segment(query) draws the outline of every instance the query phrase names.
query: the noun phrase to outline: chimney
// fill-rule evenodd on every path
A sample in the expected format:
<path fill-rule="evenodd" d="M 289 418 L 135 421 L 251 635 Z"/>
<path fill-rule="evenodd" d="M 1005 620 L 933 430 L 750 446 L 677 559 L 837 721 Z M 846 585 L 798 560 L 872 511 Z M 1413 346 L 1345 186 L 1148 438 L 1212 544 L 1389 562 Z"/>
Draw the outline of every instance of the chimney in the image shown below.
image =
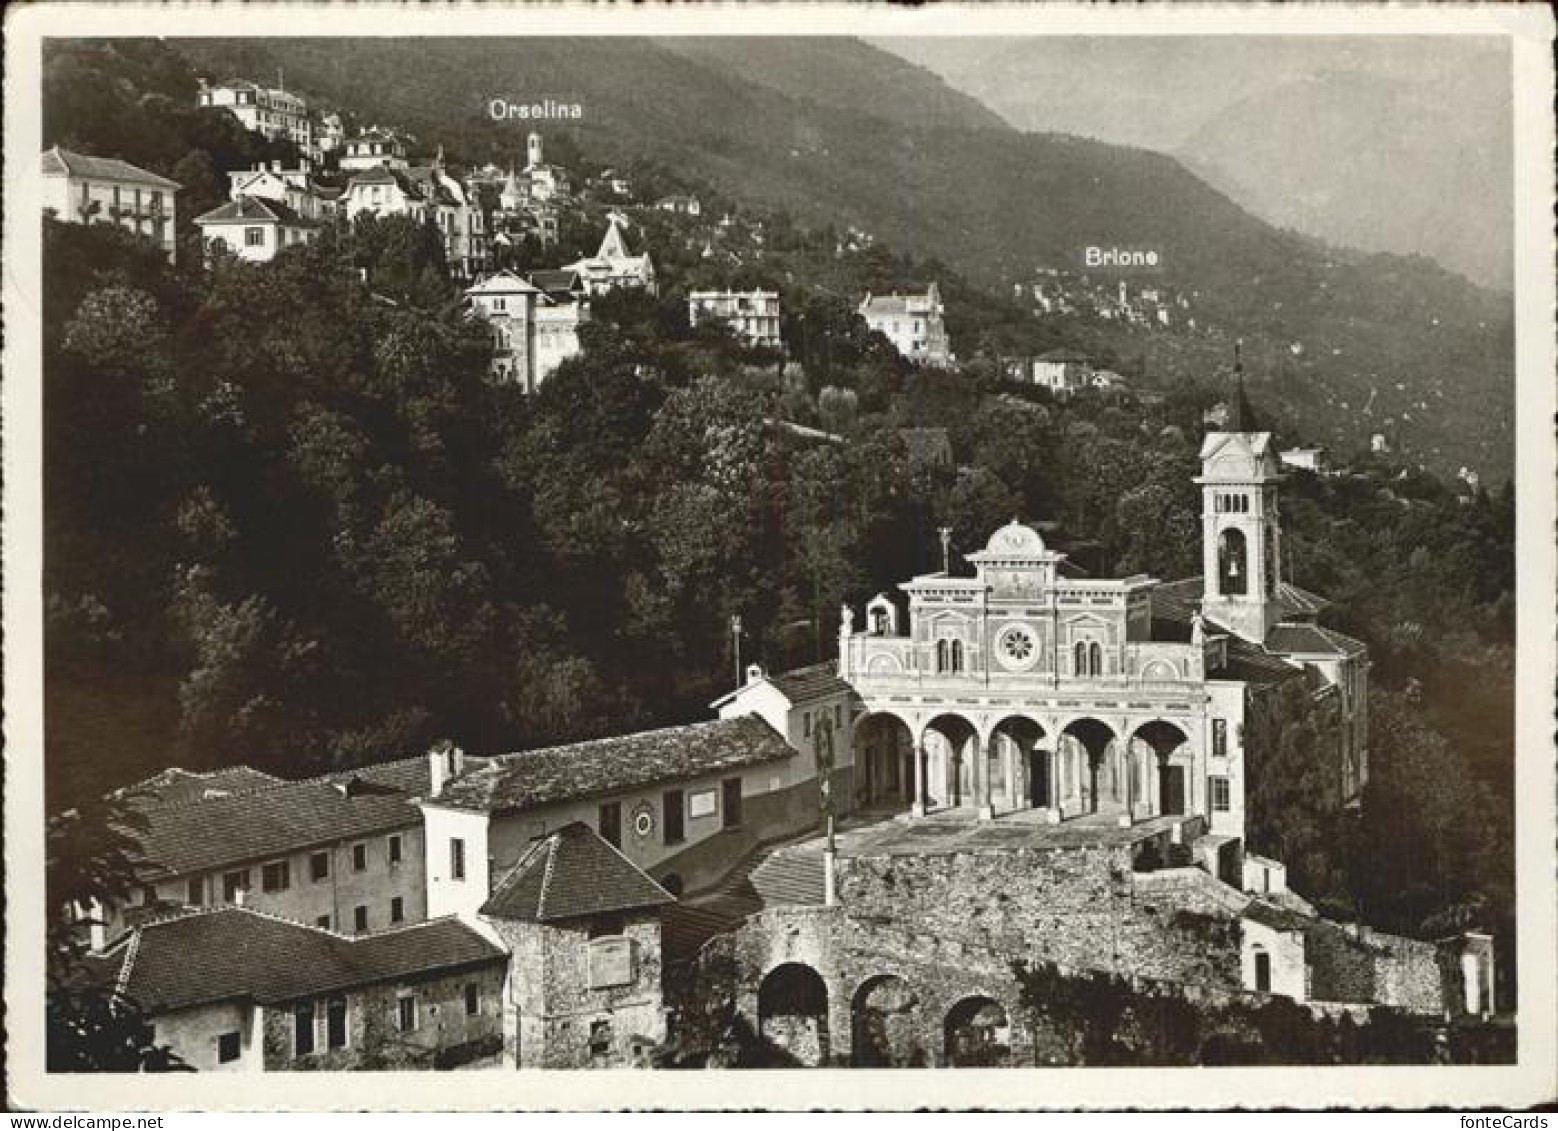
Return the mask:
<path fill-rule="evenodd" d="M 746 671 L 746 683 L 750 685 L 760 681 L 763 677 L 763 670 L 761 666 L 757 664 L 752 664 L 747 666 Z"/>
<path fill-rule="evenodd" d="M 429 775 L 429 797 L 435 797 L 440 794 L 447 779 L 445 752 L 442 744 L 437 744 L 428 751 Z"/>

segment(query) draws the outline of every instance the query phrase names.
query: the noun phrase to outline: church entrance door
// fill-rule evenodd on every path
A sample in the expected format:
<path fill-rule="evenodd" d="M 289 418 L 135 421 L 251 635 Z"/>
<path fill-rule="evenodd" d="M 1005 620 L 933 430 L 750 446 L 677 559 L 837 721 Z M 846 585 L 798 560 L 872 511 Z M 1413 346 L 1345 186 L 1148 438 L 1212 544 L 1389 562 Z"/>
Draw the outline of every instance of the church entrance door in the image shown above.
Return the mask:
<path fill-rule="evenodd" d="M 1032 807 L 1039 808 L 1047 807 L 1050 803 L 1049 760 L 1048 752 L 1035 749 L 1028 754 L 1028 768 L 1029 802 Z"/>
<path fill-rule="evenodd" d="M 1185 773 L 1183 765 L 1163 765 L 1160 785 L 1160 792 L 1163 815 L 1183 815 L 1186 809 L 1185 796 Z"/>

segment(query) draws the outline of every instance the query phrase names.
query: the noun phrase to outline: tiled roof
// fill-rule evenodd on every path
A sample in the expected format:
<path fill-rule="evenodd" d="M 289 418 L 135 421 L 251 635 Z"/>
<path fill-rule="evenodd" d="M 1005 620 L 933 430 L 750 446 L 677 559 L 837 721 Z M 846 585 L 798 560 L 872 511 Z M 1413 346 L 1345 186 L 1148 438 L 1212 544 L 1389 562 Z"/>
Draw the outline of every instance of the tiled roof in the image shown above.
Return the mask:
<path fill-rule="evenodd" d="M 837 675 L 837 663 L 825 662 L 769 676 L 768 680 L 793 704 L 798 705 L 842 694 L 853 694 L 852 685 Z"/>
<path fill-rule="evenodd" d="M 80 154 L 56 146 L 43 153 L 41 171 L 44 176 L 58 176 L 65 175 L 146 184 L 156 187 L 177 190 L 182 187 L 179 183 L 115 158 L 98 157 Z"/>
<path fill-rule="evenodd" d="M 466 289 L 466 295 L 481 294 L 539 293 L 540 288 L 510 271 L 504 270 L 495 273 Z"/>
<path fill-rule="evenodd" d="M 1279 600 L 1295 613 L 1311 615 L 1317 614 L 1330 606 L 1331 602 L 1320 596 L 1287 582 L 1279 582 L 1278 589 Z"/>
<path fill-rule="evenodd" d="M 562 800 L 579 799 L 794 757 L 796 752 L 770 725 L 753 715 L 668 728 L 495 757 L 484 766 L 448 782 L 436 799 L 439 804 L 466 809 L 506 812 L 522 810 Z"/>
<path fill-rule="evenodd" d="M 276 222 L 298 227 L 314 227 L 317 223 L 301 216 L 288 206 L 278 201 L 243 195 L 194 219 L 196 224 Z"/>
<path fill-rule="evenodd" d="M 1276 625 L 1268 632 L 1265 643 L 1269 651 L 1285 655 L 1306 654 L 1353 656 L 1367 652 L 1367 644 L 1334 630 L 1308 623 Z"/>
<path fill-rule="evenodd" d="M 175 805 L 226 795 L 237 794 L 284 784 L 285 780 L 242 765 L 202 773 L 189 771 L 179 767 L 171 767 L 151 777 L 116 791 L 114 796 L 143 798 L 148 802 Z"/>
<path fill-rule="evenodd" d="M 577 272 L 563 269 L 545 269 L 531 272 L 528 277 L 530 283 L 541 290 L 549 292 L 572 292 L 583 287 Z"/>
<path fill-rule="evenodd" d="M 1303 669 L 1242 638 L 1208 618 L 1206 625 L 1208 631 L 1225 633 L 1227 661 L 1223 667 L 1206 675 L 1209 680 L 1239 682 L 1260 686 L 1271 686 L 1304 676 Z M 1151 591 L 1152 640 L 1188 642 L 1190 621 L 1199 609 L 1203 586 L 1200 576 L 1160 584 Z"/>
<path fill-rule="evenodd" d="M 921 312 L 927 310 L 930 296 L 926 294 L 908 295 L 892 294 L 888 295 L 867 295 L 859 307 L 862 314 L 882 316 L 893 315 L 908 315 L 912 303 Z"/>
<path fill-rule="evenodd" d="M 369 791 L 349 789 L 345 779 L 354 775 L 341 775 L 331 778 L 286 783 L 250 792 L 182 804 L 130 803 L 145 823 L 144 828 L 126 830 L 141 844 L 141 861 L 148 874 L 178 875 L 275 858 L 315 846 L 420 825 L 421 815 L 410 794 L 388 785 Z M 371 780 L 372 771 L 356 771 L 359 780 Z"/>
<path fill-rule="evenodd" d="M 193 911 L 140 926 L 126 935 L 107 958 L 120 957 L 116 975 L 120 989 L 152 1014 L 220 1001 L 244 1000 L 278 1003 L 505 959 L 505 952 L 476 930 L 454 918 L 442 918 L 384 932 L 350 938 L 241 907 L 225 906 Z"/>
<path fill-rule="evenodd" d="M 532 846 L 508 875 L 498 885 L 479 913 L 487 917 L 539 922 L 548 922 L 653 907 L 675 902 L 674 897 L 583 822 L 575 822 L 549 834 Z"/>

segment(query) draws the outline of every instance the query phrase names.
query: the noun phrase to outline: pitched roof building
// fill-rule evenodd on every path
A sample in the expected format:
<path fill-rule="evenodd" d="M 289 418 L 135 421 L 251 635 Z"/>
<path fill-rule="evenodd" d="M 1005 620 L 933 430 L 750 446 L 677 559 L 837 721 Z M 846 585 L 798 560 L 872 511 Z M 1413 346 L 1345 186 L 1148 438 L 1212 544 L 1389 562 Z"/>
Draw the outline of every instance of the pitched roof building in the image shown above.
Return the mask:
<path fill-rule="evenodd" d="M 269 262 L 285 248 L 311 242 L 318 234 L 320 224 L 299 214 L 285 203 L 242 195 L 194 219 L 209 254 L 229 253 L 248 262 Z"/>
<path fill-rule="evenodd" d="M 857 310 L 870 330 L 884 334 L 902 357 L 920 364 L 941 367 L 950 365 L 954 361 L 944 323 L 944 306 L 936 283 L 932 282 L 923 294 L 866 295 Z"/>
<path fill-rule="evenodd" d="M 642 289 L 653 295 L 658 289 L 653 263 L 648 253 L 635 256 L 630 254 L 623 229 L 626 221 L 614 212 L 608 219 L 608 229 L 595 255 L 566 265 L 564 269 L 577 273 L 592 296 L 619 288 Z"/>
<path fill-rule="evenodd" d="M 181 187 L 177 182 L 115 158 L 86 155 L 55 146 L 41 154 L 40 168 L 45 211 L 62 222 L 86 224 L 105 222 L 116 224 L 150 240 L 173 262 L 176 250 L 176 195 Z"/>

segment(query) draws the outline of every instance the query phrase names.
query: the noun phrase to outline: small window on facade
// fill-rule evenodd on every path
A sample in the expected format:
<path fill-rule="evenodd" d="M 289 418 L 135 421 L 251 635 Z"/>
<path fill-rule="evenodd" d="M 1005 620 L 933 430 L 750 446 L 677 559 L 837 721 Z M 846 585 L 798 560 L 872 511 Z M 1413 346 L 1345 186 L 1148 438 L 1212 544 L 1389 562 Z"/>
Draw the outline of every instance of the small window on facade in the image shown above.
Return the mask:
<path fill-rule="evenodd" d="M 142 890 L 142 902 L 147 906 L 153 906 L 157 904 L 159 900 L 157 890 L 154 886 L 147 885 Z"/>
<path fill-rule="evenodd" d="M 1215 776 L 1210 778 L 1212 808 L 1214 812 L 1227 812 L 1231 809 L 1230 796 L 1230 783 L 1227 777 Z"/>
<path fill-rule="evenodd" d="M 397 1026 L 400 1032 L 413 1032 L 417 1027 L 417 1004 L 414 996 L 404 996 L 397 999 Z"/>
<path fill-rule="evenodd" d="M 363 872 L 367 870 L 367 847 L 365 843 L 360 843 L 352 845 L 353 872 Z"/>
<path fill-rule="evenodd" d="M 241 1054 L 241 1034 L 236 1031 L 220 1034 L 217 1039 L 218 1063 L 228 1063 L 238 1060 Z"/>
<path fill-rule="evenodd" d="M 287 890 L 290 886 L 290 870 L 288 861 L 280 861 L 264 865 L 262 871 L 262 889 L 266 892 L 277 892 Z"/>
<path fill-rule="evenodd" d="M 668 790 L 663 793 L 663 841 L 667 846 L 682 843 L 685 837 L 684 825 L 685 811 L 683 790 Z"/>
<path fill-rule="evenodd" d="M 404 921 L 404 902 L 403 897 L 396 896 L 391 899 L 390 908 L 390 921 L 393 923 L 400 923 Z"/>
<path fill-rule="evenodd" d="M 809 710 L 803 713 L 803 737 L 809 737 L 812 732 L 812 715 Z"/>
<path fill-rule="evenodd" d="M 358 932 L 362 932 L 368 930 L 368 909 L 366 905 L 359 905 L 354 908 L 354 929 Z"/>
<path fill-rule="evenodd" d="M 263 227 L 246 227 L 244 231 L 245 245 L 249 247 L 254 247 L 263 246 L 265 242 Z"/>
<path fill-rule="evenodd" d="M 963 643 L 959 640 L 952 640 L 950 649 L 951 671 L 956 672 L 960 672 L 963 668 Z"/>
<path fill-rule="evenodd" d="M 740 825 L 742 821 L 743 782 L 740 777 L 725 779 L 722 783 L 722 828 L 732 828 Z"/>
<path fill-rule="evenodd" d="M 327 1045 L 331 1048 L 341 1048 L 347 1046 L 348 1020 L 347 1000 L 343 997 L 332 997 L 327 1003 Z"/>
<path fill-rule="evenodd" d="M 476 1016 L 480 1011 L 480 999 L 479 986 L 475 983 L 467 983 L 464 988 L 465 1013 L 469 1016 Z"/>
<path fill-rule="evenodd" d="M 195 877 L 189 880 L 187 886 L 187 903 L 192 906 L 199 906 L 203 901 L 203 884 L 201 878 Z"/>
<path fill-rule="evenodd" d="M 294 1039 L 295 1055 L 304 1056 L 313 1053 L 315 1046 L 315 1009 L 312 1002 L 301 1003 L 295 1007 Z"/>
<path fill-rule="evenodd" d="M 1089 654 L 1089 674 L 1095 676 L 1103 675 L 1103 665 L 1101 645 L 1095 642 L 1090 645 Z"/>
<path fill-rule="evenodd" d="M 329 854 L 325 852 L 317 852 L 310 855 L 310 874 L 312 881 L 317 882 L 323 881 L 329 877 Z"/>
<path fill-rule="evenodd" d="M 1212 736 L 1213 740 L 1213 755 L 1217 757 L 1224 757 L 1227 753 L 1227 724 L 1225 719 L 1214 719 Z"/>
<path fill-rule="evenodd" d="M 621 802 L 609 802 L 600 804 L 598 814 L 598 825 L 599 835 L 611 845 L 620 848 L 621 844 Z"/>
<path fill-rule="evenodd" d="M 403 856 L 403 844 L 401 835 L 390 835 L 388 839 L 387 852 L 389 864 L 393 866 L 402 862 Z"/>
<path fill-rule="evenodd" d="M 463 839 L 452 837 L 449 843 L 450 855 L 450 870 L 451 880 L 462 881 L 466 878 L 465 845 Z"/>
<path fill-rule="evenodd" d="M 1074 648 L 1074 669 L 1076 675 L 1086 675 L 1088 666 L 1087 647 L 1085 642 L 1078 642 Z"/>
<path fill-rule="evenodd" d="M 843 725 L 842 712 L 842 704 L 835 704 L 834 709 L 834 724 L 836 729 L 841 729 Z"/>
<path fill-rule="evenodd" d="M 326 914 L 318 917 L 316 920 L 316 926 L 325 930 L 330 930 L 332 925 L 332 919 L 330 915 Z"/>

